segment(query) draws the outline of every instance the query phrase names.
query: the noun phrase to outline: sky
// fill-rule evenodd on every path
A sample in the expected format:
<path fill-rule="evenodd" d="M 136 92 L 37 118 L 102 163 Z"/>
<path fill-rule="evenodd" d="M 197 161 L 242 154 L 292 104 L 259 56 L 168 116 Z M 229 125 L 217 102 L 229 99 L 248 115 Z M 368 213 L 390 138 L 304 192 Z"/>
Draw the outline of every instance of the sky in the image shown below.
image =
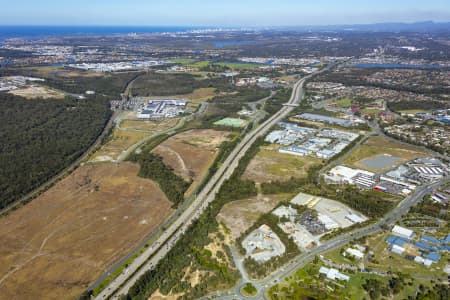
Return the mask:
<path fill-rule="evenodd" d="M 349 24 L 361 24 L 391 22 L 408 22 L 427 21 L 450 22 L 450 0 L 291 0 L 0 0 L 0 25 L 98 25 L 143 26 L 251 26 L 259 27 L 264 26 L 326 25 Z"/>

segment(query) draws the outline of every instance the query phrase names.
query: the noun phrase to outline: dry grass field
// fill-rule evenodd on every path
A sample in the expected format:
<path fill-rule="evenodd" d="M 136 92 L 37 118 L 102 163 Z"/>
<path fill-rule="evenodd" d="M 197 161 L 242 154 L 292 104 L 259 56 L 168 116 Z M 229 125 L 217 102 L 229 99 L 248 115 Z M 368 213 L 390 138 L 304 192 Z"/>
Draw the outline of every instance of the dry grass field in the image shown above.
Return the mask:
<path fill-rule="evenodd" d="M 34 74 L 34 76 L 49 77 L 73 78 L 78 77 L 88 77 L 90 78 L 103 76 L 103 74 L 98 72 L 88 71 L 83 70 L 79 69 L 69 68 L 54 66 L 42 66 L 38 67 L 34 67 L 26 68 Z"/>
<path fill-rule="evenodd" d="M 155 131 L 162 131 L 167 130 L 173 127 L 177 124 L 180 119 L 181 118 L 169 118 L 171 119 L 155 120 L 130 120 L 128 119 L 123 121 L 120 125 L 122 129 L 131 130 Z"/>
<path fill-rule="evenodd" d="M 193 180 L 193 187 L 200 180 L 202 176 L 207 170 L 213 161 L 221 143 L 227 140 L 230 133 L 225 131 L 220 131 L 208 129 L 196 129 L 180 133 L 170 138 L 159 145 L 152 151 L 163 158 L 164 163 L 171 167 L 177 175 L 181 176 L 187 181 Z"/>
<path fill-rule="evenodd" d="M 302 157 L 278 152 L 275 145 L 261 147 L 260 150 L 247 167 L 247 168 L 243 176 L 244 179 L 249 179 L 259 183 L 267 182 L 275 180 L 284 181 L 294 177 L 299 178 L 306 177 L 308 169 L 313 166 L 322 163 L 321 159 L 309 157 Z"/>
<path fill-rule="evenodd" d="M 184 99 L 185 98 L 190 99 L 192 102 L 199 103 L 207 101 L 215 96 L 216 96 L 216 89 L 214 88 L 200 88 L 195 90 L 191 93 L 190 94 L 182 95 Z"/>
<path fill-rule="evenodd" d="M 0 299 L 75 299 L 87 286 L 98 278 L 113 263 L 128 253 L 161 224 L 172 212 L 171 203 L 155 183 L 147 179 L 137 177 L 139 166 L 129 163 L 119 164 L 105 163 L 81 167 L 32 202 L 0 219 Z"/>
<path fill-rule="evenodd" d="M 100 150 L 96 152 L 90 160 L 92 162 L 112 161 L 116 160 L 121 153 L 126 150 L 133 145 L 146 137 L 150 136 L 152 134 L 149 132 L 132 131 L 124 130 L 120 130 L 114 129 L 112 139 L 102 146 Z"/>
<path fill-rule="evenodd" d="M 195 89 L 192 93 L 180 95 L 170 96 L 163 96 L 153 97 L 151 98 L 158 99 L 187 99 L 195 103 L 201 103 L 207 101 L 217 95 L 216 92 L 216 88 L 197 88 L 199 89 Z"/>
<path fill-rule="evenodd" d="M 36 99 L 40 98 L 47 99 L 53 98 L 51 99 L 64 99 L 65 95 L 63 92 L 48 87 L 42 86 L 38 86 L 35 85 L 31 86 L 26 86 L 22 88 L 14 90 L 11 90 L 9 93 L 29 99 Z"/>

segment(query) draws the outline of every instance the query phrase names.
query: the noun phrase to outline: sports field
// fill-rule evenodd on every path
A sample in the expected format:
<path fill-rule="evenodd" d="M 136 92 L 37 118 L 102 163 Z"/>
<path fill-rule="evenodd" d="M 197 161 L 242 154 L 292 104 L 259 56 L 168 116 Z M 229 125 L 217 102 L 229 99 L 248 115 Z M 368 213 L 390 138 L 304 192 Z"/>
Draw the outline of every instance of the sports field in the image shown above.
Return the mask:
<path fill-rule="evenodd" d="M 215 122 L 214 125 L 221 126 L 225 126 L 230 127 L 239 128 L 243 127 L 246 123 L 246 121 L 244 120 L 233 118 L 225 118 L 221 120 Z"/>

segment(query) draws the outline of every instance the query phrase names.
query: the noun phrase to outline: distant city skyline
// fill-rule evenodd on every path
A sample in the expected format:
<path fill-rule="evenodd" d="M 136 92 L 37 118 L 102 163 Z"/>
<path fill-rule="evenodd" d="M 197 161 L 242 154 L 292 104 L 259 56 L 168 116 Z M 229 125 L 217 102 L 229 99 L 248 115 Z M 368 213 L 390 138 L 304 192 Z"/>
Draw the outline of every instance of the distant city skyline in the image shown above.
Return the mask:
<path fill-rule="evenodd" d="M 450 5 L 448 0 L 432 0 L 428 1 L 418 0 L 382 0 L 369 2 L 352 0 L 342 1 L 320 0 L 311 1 L 293 0 L 229 0 L 225 1 L 209 0 L 166 0 L 162 1 L 140 0 L 119 1 L 115 0 L 89 0 L 68 1 L 46 0 L 17 0 L 13 1 L 1 1 L 0 20 L 0 25 L 56 25 L 77 26 L 81 25 L 120 26 L 282 26 L 321 25 L 362 24 L 394 22 L 416 22 L 428 20 L 438 22 L 450 22 Z"/>

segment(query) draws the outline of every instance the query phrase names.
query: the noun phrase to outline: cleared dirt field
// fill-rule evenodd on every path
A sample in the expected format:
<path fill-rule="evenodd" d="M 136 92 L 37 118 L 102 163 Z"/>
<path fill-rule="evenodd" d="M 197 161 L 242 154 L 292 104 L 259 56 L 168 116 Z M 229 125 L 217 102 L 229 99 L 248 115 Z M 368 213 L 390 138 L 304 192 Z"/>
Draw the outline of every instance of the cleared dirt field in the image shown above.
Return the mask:
<path fill-rule="evenodd" d="M 112 139 L 102 146 L 100 150 L 96 152 L 90 160 L 92 162 L 112 161 L 116 160 L 121 153 L 139 141 L 152 134 L 150 132 L 128 131 L 115 129 L 113 133 Z"/>
<path fill-rule="evenodd" d="M 279 195 L 259 195 L 259 196 L 247 199 L 234 201 L 227 204 L 223 207 L 217 217 L 218 222 L 223 223 L 231 232 L 232 239 L 235 240 L 246 230 L 254 224 L 260 216 L 273 210 L 280 202 L 290 200 L 293 196 L 289 194 L 281 194 Z"/>
<path fill-rule="evenodd" d="M 87 71 L 79 69 L 61 67 L 49 66 L 43 66 L 41 67 L 32 67 L 27 69 L 37 75 L 44 77 L 59 77 L 64 78 L 85 77 L 100 77 L 104 74 L 91 71 Z"/>
<path fill-rule="evenodd" d="M 419 148 L 412 145 L 404 144 L 387 139 L 379 136 L 371 137 L 353 152 L 344 162 L 346 164 L 350 166 L 375 172 L 379 172 L 379 169 L 375 170 L 369 168 L 363 164 L 361 162 L 369 158 L 374 158 L 380 155 L 387 154 L 401 158 L 394 165 L 384 169 L 389 169 L 412 159 L 429 155 L 430 154 Z"/>
<path fill-rule="evenodd" d="M 195 89 L 192 93 L 180 95 L 170 96 L 157 97 L 153 97 L 151 98 L 158 99 L 175 99 L 173 98 L 182 99 L 188 99 L 192 102 L 197 103 L 201 103 L 207 101 L 217 95 L 216 92 L 216 88 L 198 88 L 200 89 Z"/>
<path fill-rule="evenodd" d="M 125 120 L 119 125 L 123 129 L 127 129 L 149 131 L 163 131 L 171 128 L 175 126 L 179 122 L 180 118 L 171 118 L 173 119 L 153 120 Z"/>
<path fill-rule="evenodd" d="M 137 177 L 138 166 L 130 163 L 118 164 L 107 163 L 81 167 L 42 195 L 25 206 L 0 219 L 0 299 L 73 299 L 104 272 L 106 268 L 128 253 L 142 240 L 162 223 L 172 211 L 170 202 L 156 184 L 150 180 Z"/>
<path fill-rule="evenodd" d="M 182 296 L 184 294 L 182 293 L 168 295 L 164 295 L 158 290 L 153 293 L 148 299 L 149 300 L 175 300 Z"/>
<path fill-rule="evenodd" d="M 262 147 L 255 157 L 252 160 L 248 166 L 243 176 L 243 178 L 252 180 L 258 183 L 269 182 L 269 181 L 278 180 L 282 181 L 290 179 L 292 177 L 301 178 L 306 176 L 309 168 L 316 164 L 320 164 L 322 160 L 316 158 L 306 157 L 302 157 L 278 152 L 275 145 L 271 145 Z"/>
<path fill-rule="evenodd" d="M 163 158 L 164 163 L 173 168 L 174 172 L 188 181 L 193 180 L 193 187 L 200 180 L 202 176 L 207 170 L 213 161 L 221 143 L 227 140 L 230 133 L 225 131 L 220 131 L 208 129 L 196 129 L 180 133 L 168 139 L 154 149 L 153 152 L 159 155 Z"/>
<path fill-rule="evenodd" d="M 56 99 L 63 99 L 65 96 L 63 92 L 48 87 L 40 86 L 29 86 L 10 91 L 10 93 L 19 96 L 21 96 L 28 99 L 35 99 L 40 98 L 47 99 L 51 98 Z"/>

